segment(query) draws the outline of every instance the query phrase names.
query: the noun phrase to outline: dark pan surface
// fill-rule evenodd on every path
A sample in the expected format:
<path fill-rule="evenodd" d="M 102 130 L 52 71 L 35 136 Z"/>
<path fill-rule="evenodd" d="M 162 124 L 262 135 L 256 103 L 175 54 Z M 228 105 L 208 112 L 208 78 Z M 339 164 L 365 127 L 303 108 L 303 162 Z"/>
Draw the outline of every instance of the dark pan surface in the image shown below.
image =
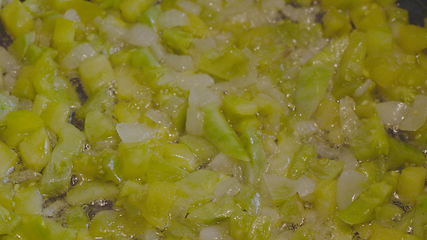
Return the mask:
<path fill-rule="evenodd" d="M 419 25 L 420 26 L 424 26 L 424 20 L 427 16 L 427 0 L 399 0 L 398 2 L 400 7 L 406 9 L 409 13 L 409 19 L 411 24 Z"/>

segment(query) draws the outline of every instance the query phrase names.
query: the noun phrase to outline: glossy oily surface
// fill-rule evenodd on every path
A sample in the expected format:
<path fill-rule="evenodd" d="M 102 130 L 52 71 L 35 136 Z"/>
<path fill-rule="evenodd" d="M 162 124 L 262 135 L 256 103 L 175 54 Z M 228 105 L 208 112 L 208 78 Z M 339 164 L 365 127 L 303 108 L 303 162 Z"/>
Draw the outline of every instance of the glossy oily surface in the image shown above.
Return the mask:
<path fill-rule="evenodd" d="M 427 29 L 392 0 L 160 0 L 12 0 L 1 2 L 0 77 L 0 240 L 292 240 L 350 240 L 354 239 L 387 240 L 427 240 L 426 154 L 427 150 Z"/>

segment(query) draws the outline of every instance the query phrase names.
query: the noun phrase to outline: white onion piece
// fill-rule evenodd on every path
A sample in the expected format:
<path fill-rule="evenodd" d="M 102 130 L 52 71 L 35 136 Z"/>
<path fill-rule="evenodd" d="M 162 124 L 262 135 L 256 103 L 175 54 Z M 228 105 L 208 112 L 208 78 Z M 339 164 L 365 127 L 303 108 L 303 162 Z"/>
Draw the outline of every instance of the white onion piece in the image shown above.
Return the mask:
<path fill-rule="evenodd" d="M 185 11 L 196 15 L 199 15 L 201 11 L 201 7 L 197 4 L 191 1 L 184 0 L 180 0 L 176 2 L 177 6 L 178 6 Z"/>
<path fill-rule="evenodd" d="M 159 234 L 154 230 L 152 229 L 148 229 L 150 230 L 145 230 L 143 234 L 143 240 L 159 240 L 160 238 Z"/>
<path fill-rule="evenodd" d="M 188 24 L 188 18 L 186 14 L 180 11 L 175 9 L 171 9 L 164 12 L 162 14 L 159 18 L 159 23 L 161 27 L 166 28 L 170 28 L 178 26 L 184 26 Z"/>
<path fill-rule="evenodd" d="M 179 80 L 178 78 L 178 83 L 177 83 L 179 87 L 185 90 L 198 89 L 202 88 L 206 88 L 214 85 L 214 83 L 215 83 L 213 78 L 206 74 L 184 74 Z"/>
<path fill-rule="evenodd" d="M 197 0 L 197 2 L 201 5 L 205 6 L 206 8 L 211 9 L 217 12 L 221 11 L 223 5 L 223 1 L 221 0 Z"/>
<path fill-rule="evenodd" d="M 59 215 L 68 205 L 64 200 L 58 200 L 50 204 L 42 210 L 42 215 L 46 217 L 55 217 Z"/>
<path fill-rule="evenodd" d="M 143 142 L 149 140 L 156 137 L 158 130 L 149 127 L 143 124 L 137 123 L 119 123 L 116 125 L 116 129 L 123 143 Z"/>
<path fill-rule="evenodd" d="M 158 37 L 155 31 L 151 28 L 150 27 L 143 24 L 134 24 L 128 31 L 126 37 L 126 39 L 128 43 L 136 46 L 145 47 L 153 45 L 153 44 L 158 42 Z"/>
<path fill-rule="evenodd" d="M 223 227 L 217 226 L 207 226 L 209 227 L 205 227 L 200 230 L 199 239 L 202 240 L 224 240 L 225 230 Z"/>
<path fill-rule="evenodd" d="M 262 207 L 260 215 L 263 216 L 267 217 L 272 221 L 270 222 L 276 223 L 281 220 L 281 214 L 280 214 L 278 209 L 277 208 L 267 207 Z"/>
<path fill-rule="evenodd" d="M 340 153 L 338 159 L 344 162 L 344 170 L 354 170 L 357 168 L 358 162 L 356 158 L 352 152 L 347 148 L 344 148 Z"/>
<path fill-rule="evenodd" d="M 199 136 L 203 134 L 204 130 L 203 131 L 204 119 L 204 115 L 202 111 L 196 106 L 190 106 L 187 108 L 186 123 L 186 131 L 190 134 Z"/>
<path fill-rule="evenodd" d="M 126 27 L 125 23 L 116 18 L 112 16 L 107 16 L 106 18 L 102 19 L 99 18 L 99 17 L 95 19 L 95 23 L 97 23 L 99 27 L 100 31 L 107 35 L 107 38 L 112 41 L 118 41 L 122 40 L 125 36 L 127 34 L 128 30 Z"/>
<path fill-rule="evenodd" d="M 150 47 L 156 57 L 161 61 L 163 61 L 167 53 L 166 52 L 165 48 L 158 42 L 153 44 Z"/>
<path fill-rule="evenodd" d="M 353 134 L 357 129 L 359 124 L 359 120 L 355 112 L 354 111 L 355 107 L 355 103 L 353 99 L 349 97 L 344 97 L 344 98 L 340 100 L 340 104 L 339 107 L 341 124 L 343 132 L 347 137 L 352 136 Z"/>
<path fill-rule="evenodd" d="M 221 101 L 219 97 L 212 89 L 205 87 L 201 87 L 197 88 L 194 88 L 190 90 L 190 94 L 188 99 L 189 103 L 189 106 L 195 106 L 199 107 L 204 106 L 208 104 L 220 105 Z"/>
<path fill-rule="evenodd" d="M 170 71 L 172 72 L 168 72 L 164 74 L 163 74 L 157 82 L 158 85 L 166 85 L 175 84 L 178 80 L 178 75 L 181 73 L 174 72 Z"/>
<path fill-rule="evenodd" d="M 231 175 L 232 174 L 233 164 L 230 158 L 226 155 L 222 153 L 220 153 L 216 155 L 209 164 L 209 168 L 215 171 L 223 173 L 227 175 Z"/>
<path fill-rule="evenodd" d="M 73 9 L 71 9 L 67 10 L 64 14 L 64 18 L 75 22 L 80 22 L 80 18 L 77 12 Z"/>
<path fill-rule="evenodd" d="M 266 188 L 272 199 L 276 200 L 280 199 L 284 199 L 293 195 L 297 192 L 295 188 L 295 180 L 293 180 L 283 177 L 279 175 L 275 175 L 269 174 L 271 175 L 265 175 L 264 177 L 264 181 Z"/>
<path fill-rule="evenodd" d="M 221 101 L 218 95 L 211 89 L 207 87 L 200 87 L 196 88 L 191 88 L 190 93 L 188 100 L 188 104 L 186 122 L 186 129 L 190 134 L 197 135 L 203 135 L 204 115 L 202 111 L 201 112 L 201 107 L 205 105 L 210 104 L 220 105 Z"/>
<path fill-rule="evenodd" d="M 214 80 L 209 75 L 205 74 L 193 74 L 174 72 L 173 71 L 165 74 L 159 79 L 158 84 L 161 85 L 173 85 L 183 89 L 189 91 L 193 89 L 203 89 L 208 87 L 214 85 Z"/>
<path fill-rule="evenodd" d="M 189 104 L 187 109 L 186 122 L 186 131 L 191 134 L 196 135 L 202 135 L 204 131 L 203 129 L 204 123 L 204 114 L 200 108 L 199 104 L 218 103 L 217 96 L 212 94 L 210 91 L 200 91 L 196 90 L 194 91 L 190 91 Z M 203 93 L 205 93 L 206 98 L 203 98 Z"/>
<path fill-rule="evenodd" d="M 369 79 L 367 80 L 360 86 L 355 90 L 354 95 L 357 97 L 361 96 L 368 90 L 373 86 L 373 84 L 372 80 Z"/>
<path fill-rule="evenodd" d="M 294 127 L 296 135 L 301 136 L 309 136 L 314 134 L 319 130 L 315 122 L 310 120 L 303 120 L 301 121 L 297 121 L 294 125 Z"/>
<path fill-rule="evenodd" d="M 15 72 L 9 72 L 4 75 L 3 80 L 3 84 L 4 90 L 8 91 L 6 92 L 11 92 L 13 89 L 15 85 L 17 74 L 17 72 L 13 71 Z"/>
<path fill-rule="evenodd" d="M 335 159 L 337 159 L 340 153 L 339 149 L 335 146 L 330 146 L 332 145 L 328 142 L 324 140 L 320 140 L 320 139 L 314 142 L 316 147 L 316 151 L 318 155 L 322 158 Z"/>
<path fill-rule="evenodd" d="M 41 176 L 41 174 L 32 170 L 23 170 L 21 171 L 17 170 L 12 172 L 11 172 L 9 176 L 9 182 L 11 182 L 15 184 L 22 183 L 30 180 L 34 180 L 40 178 Z"/>
<path fill-rule="evenodd" d="M 19 66 L 17 61 L 5 48 L 1 47 L 0 48 L 0 67 L 7 72 L 11 72 L 15 71 L 19 69 Z"/>
<path fill-rule="evenodd" d="M 315 19 L 316 14 L 320 9 L 312 7 L 304 8 L 298 8 L 293 6 L 289 4 L 285 4 L 283 8 L 281 10 L 285 16 L 286 16 L 292 20 L 298 22 L 304 23 L 306 24 L 310 24 L 316 21 L 316 17 Z"/>
<path fill-rule="evenodd" d="M 387 101 L 389 102 L 378 103 L 376 106 L 377 111 L 384 125 L 388 127 L 395 127 L 403 120 L 406 113 L 407 113 L 408 107 L 405 103 L 401 102 L 393 101 Z"/>
<path fill-rule="evenodd" d="M 1 109 L 0 110 L 0 120 L 3 120 L 6 115 L 10 112 L 16 110 L 17 107 L 19 103 L 19 99 L 14 96 L 10 96 L 5 94 L 0 94 Z M 30 102 L 32 103 L 31 100 Z"/>
<path fill-rule="evenodd" d="M 278 151 L 277 155 L 270 158 L 269 161 L 270 167 L 270 171 L 277 173 L 281 172 L 286 171 L 293 157 L 296 152 L 300 148 L 300 144 L 296 138 L 292 136 L 289 136 L 283 135 L 281 140 L 279 141 L 278 146 Z"/>
<path fill-rule="evenodd" d="M 427 118 L 427 96 L 419 95 L 417 95 L 412 105 L 409 109 L 404 119 L 399 125 L 399 129 L 407 131 L 415 131 L 419 129 L 425 122 Z"/>
<path fill-rule="evenodd" d="M 299 195 L 299 196 L 303 198 L 307 196 L 312 193 L 313 193 L 314 190 L 316 185 L 315 181 L 310 178 L 303 176 L 296 180 L 294 180 L 294 186 L 296 191 Z"/>
<path fill-rule="evenodd" d="M 194 67 L 193 60 L 191 56 L 183 55 L 167 54 L 164 59 L 164 63 L 169 67 L 177 71 L 188 71 L 193 69 Z"/>
<path fill-rule="evenodd" d="M 367 177 L 363 174 L 354 170 L 347 170 L 342 173 L 338 179 L 337 184 L 337 193 L 336 197 L 337 201 L 337 205 L 339 209 L 343 209 L 347 207 L 363 190 L 363 184 L 367 181 Z"/>
<path fill-rule="evenodd" d="M 231 177 L 223 180 L 216 186 L 215 193 L 215 198 L 218 199 L 224 196 L 233 196 L 240 192 L 241 187 L 240 184 L 236 178 Z"/>
<path fill-rule="evenodd" d="M 217 47 L 217 45 L 215 39 L 212 37 L 208 37 L 206 38 L 198 39 L 194 39 L 193 44 L 197 52 L 204 52 L 208 51 Z"/>
<path fill-rule="evenodd" d="M 82 43 L 73 48 L 64 58 L 62 61 L 62 66 L 67 69 L 75 69 L 79 66 L 82 61 L 97 54 L 95 50 L 90 43 Z"/>
<path fill-rule="evenodd" d="M 165 126 L 168 127 L 172 125 L 171 121 L 169 117 L 166 113 L 159 110 L 157 110 L 151 109 L 147 111 L 145 115 L 153 121 L 157 123 Z"/>

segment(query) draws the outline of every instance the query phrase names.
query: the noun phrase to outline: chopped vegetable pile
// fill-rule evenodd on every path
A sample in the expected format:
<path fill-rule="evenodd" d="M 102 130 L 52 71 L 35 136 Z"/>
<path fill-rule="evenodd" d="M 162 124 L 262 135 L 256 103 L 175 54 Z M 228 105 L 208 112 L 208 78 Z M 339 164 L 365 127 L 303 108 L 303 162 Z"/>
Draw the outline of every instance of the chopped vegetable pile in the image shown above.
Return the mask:
<path fill-rule="evenodd" d="M 427 239 L 427 167 L 427 28 L 409 24 L 407 11 L 399 8 L 394 0 L 222 0 L 3 0 L 0 12 L 0 171 L 0 240 L 271 240 L 420 240 Z"/>

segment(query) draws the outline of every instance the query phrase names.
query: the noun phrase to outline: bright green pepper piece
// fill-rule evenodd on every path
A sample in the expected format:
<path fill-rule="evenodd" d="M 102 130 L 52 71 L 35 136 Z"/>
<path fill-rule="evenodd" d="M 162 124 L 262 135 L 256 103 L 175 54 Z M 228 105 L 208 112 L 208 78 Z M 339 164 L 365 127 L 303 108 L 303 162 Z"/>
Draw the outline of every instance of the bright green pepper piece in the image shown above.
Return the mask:
<path fill-rule="evenodd" d="M 209 141 L 213 143 L 220 151 L 226 154 L 235 159 L 243 161 L 248 161 L 250 160 L 247 153 L 239 139 L 236 133 L 229 124 L 223 115 L 220 111 L 218 107 L 212 105 L 208 105 L 203 108 L 204 114 L 204 130 L 207 137 Z"/>
<path fill-rule="evenodd" d="M 85 140 L 83 133 L 72 125 L 70 124 L 65 124 L 59 136 L 59 142 L 53 150 L 51 159 L 44 171 L 41 183 L 41 192 L 50 196 L 55 196 L 63 193 L 67 191 L 70 185 L 73 163 L 72 158 L 82 151 Z"/>
<path fill-rule="evenodd" d="M 352 225 L 361 224 L 366 222 L 370 220 L 374 217 L 374 210 L 388 199 L 392 191 L 392 187 L 386 183 L 382 182 L 378 182 L 373 184 L 369 186 L 367 190 L 364 192 L 345 209 L 340 211 L 338 215 L 339 218 L 346 223 Z"/>
<path fill-rule="evenodd" d="M 321 66 L 312 66 L 304 67 L 301 71 L 297 80 L 296 86 L 295 99 L 295 103 L 297 111 L 303 118 L 310 118 L 311 116 L 316 110 L 321 101 L 325 96 L 329 85 L 333 75 L 333 71 L 328 67 L 319 65 Z"/>
<path fill-rule="evenodd" d="M 424 191 L 425 183 L 427 174 L 427 170 L 422 167 L 408 167 L 404 169 L 399 177 L 399 181 L 397 187 L 397 192 L 402 199 L 408 201 L 415 201 L 420 194 Z"/>
<path fill-rule="evenodd" d="M 13 0 L 4 7 L 1 14 L 1 18 L 6 27 L 7 31 L 13 35 L 14 37 L 18 37 L 31 31 L 34 25 L 33 20 L 31 13 L 27 9 L 19 0 Z"/>
<path fill-rule="evenodd" d="M 265 240 L 270 239 L 270 223 L 267 217 L 263 216 L 253 216 L 243 212 L 241 214 L 233 216 L 230 221 L 230 225 L 229 230 L 232 237 L 237 240 Z"/>
<path fill-rule="evenodd" d="M 47 164 L 50 158 L 51 148 L 48 134 L 45 128 L 40 128 L 40 129 L 32 133 L 22 141 L 19 145 L 19 151 L 23 161 L 24 165 L 28 168 L 38 172 L 42 170 Z"/>

